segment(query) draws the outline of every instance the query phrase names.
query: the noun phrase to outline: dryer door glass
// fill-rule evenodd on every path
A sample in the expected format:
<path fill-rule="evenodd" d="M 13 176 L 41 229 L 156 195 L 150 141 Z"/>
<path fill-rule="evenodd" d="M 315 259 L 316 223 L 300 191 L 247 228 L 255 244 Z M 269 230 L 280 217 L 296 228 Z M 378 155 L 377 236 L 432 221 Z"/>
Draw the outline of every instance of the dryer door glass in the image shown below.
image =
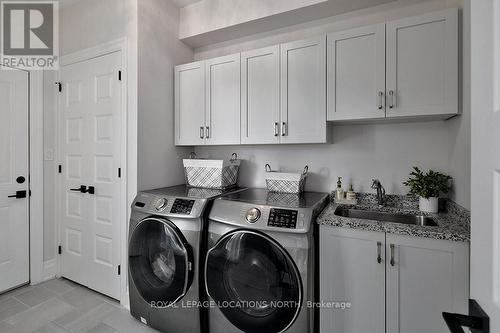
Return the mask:
<path fill-rule="evenodd" d="M 162 307 L 171 305 L 181 299 L 189 288 L 192 278 L 192 253 L 189 245 L 179 229 L 169 221 L 156 218 L 147 218 L 140 222 L 134 230 L 131 236 L 129 246 L 129 272 L 134 284 L 145 301 L 149 303 L 154 302 L 156 306 Z"/>
<path fill-rule="evenodd" d="M 299 273 L 292 259 L 285 250 L 274 239 L 255 231 L 233 231 L 223 236 L 213 248 L 208 252 L 205 272 L 207 291 L 229 321 L 240 330 L 247 332 L 281 332 L 288 328 L 294 322 L 300 311 L 302 300 L 302 285 Z"/>

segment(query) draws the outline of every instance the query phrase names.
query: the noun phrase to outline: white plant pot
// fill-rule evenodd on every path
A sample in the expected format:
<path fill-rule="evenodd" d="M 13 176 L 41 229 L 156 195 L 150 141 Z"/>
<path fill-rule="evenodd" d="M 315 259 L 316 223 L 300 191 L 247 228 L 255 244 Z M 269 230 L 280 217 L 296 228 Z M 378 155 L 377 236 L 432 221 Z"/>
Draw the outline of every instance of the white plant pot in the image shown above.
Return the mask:
<path fill-rule="evenodd" d="M 419 201 L 419 208 L 421 212 L 437 213 L 438 211 L 438 198 L 436 197 L 432 197 L 427 199 L 420 196 Z"/>

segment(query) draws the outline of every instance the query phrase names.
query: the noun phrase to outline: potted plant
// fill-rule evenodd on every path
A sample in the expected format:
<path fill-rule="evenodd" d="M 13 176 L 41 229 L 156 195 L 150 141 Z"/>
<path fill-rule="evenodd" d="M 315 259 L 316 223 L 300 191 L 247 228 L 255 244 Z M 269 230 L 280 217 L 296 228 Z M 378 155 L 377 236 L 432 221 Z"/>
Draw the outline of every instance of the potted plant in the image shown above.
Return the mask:
<path fill-rule="evenodd" d="M 451 188 L 450 184 L 451 176 L 430 170 L 426 173 L 423 173 L 418 167 L 414 167 L 412 172 L 410 173 L 410 177 L 403 184 L 410 187 L 409 195 L 419 196 L 419 209 L 424 212 L 437 213 L 438 211 L 438 199 L 441 194 L 447 194 Z"/>

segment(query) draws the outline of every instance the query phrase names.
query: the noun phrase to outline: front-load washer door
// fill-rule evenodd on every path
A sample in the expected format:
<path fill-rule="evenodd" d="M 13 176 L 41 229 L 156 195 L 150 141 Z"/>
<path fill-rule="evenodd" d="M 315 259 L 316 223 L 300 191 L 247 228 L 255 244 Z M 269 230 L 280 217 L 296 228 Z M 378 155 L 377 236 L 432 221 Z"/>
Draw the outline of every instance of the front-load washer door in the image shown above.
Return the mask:
<path fill-rule="evenodd" d="M 205 279 L 207 291 L 221 311 L 230 322 L 239 329 L 247 333 L 258 332 L 275 333 L 284 331 L 292 325 L 300 311 L 302 300 L 302 283 L 297 267 L 285 249 L 270 237 L 259 232 L 243 230 L 236 230 L 223 236 L 212 249 L 208 251 L 205 266 Z"/>
<path fill-rule="evenodd" d="M 191 285 L 193 274 L 192 270 L 193 264 L 193 258 L 191 249 L 181 231 L 172 223 L 168 220 L 154 217 L 149 217 L 141 221 L 134 229 L 130 238 L 129 249 L 129 272 L 134 284 L 142 298 L 148 303 L 154 306 L 161 307 L 171 306 L 180 300 L 186 293 Z"/>

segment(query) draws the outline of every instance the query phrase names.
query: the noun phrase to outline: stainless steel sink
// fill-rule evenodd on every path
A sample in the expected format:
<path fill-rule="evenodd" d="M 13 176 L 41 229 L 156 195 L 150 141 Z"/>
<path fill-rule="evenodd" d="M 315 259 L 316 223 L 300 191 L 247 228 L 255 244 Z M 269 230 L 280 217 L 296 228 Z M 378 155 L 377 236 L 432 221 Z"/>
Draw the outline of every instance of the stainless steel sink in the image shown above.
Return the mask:
<path fill-rule="evenodd" d="M 350 209 L 342 207 L 338 207 L 335 211 L 335 215 L 344 217 L 362 219 L 372 220 L 384 222 L 388 222 L 406 224 L 410 225 L 431 226 L 437 226 L 437 223 L 430 217 L 425 216 L 421 215 L 397 214 L 375 211 L 355 209 Z"/>

